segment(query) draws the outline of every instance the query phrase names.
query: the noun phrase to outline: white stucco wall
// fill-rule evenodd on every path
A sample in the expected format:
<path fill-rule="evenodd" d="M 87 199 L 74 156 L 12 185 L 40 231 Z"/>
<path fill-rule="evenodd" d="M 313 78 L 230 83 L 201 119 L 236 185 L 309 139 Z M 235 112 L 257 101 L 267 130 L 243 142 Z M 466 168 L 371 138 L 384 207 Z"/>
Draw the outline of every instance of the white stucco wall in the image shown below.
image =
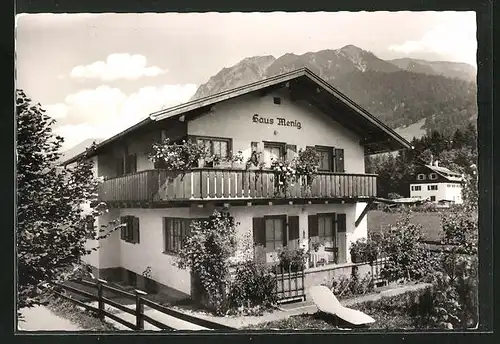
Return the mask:
<path fill-rule="evenodd" d="M 246 157 L 250 157 L 250 150 L 251 142 L 272 141 L 298 145 L 297 149 L 304 148 L 308 146 L 320 145 L 331 146 L 344 149 L 344 157 L 345 173 L 364 173 L 364 148 L 359 144 L 360 138 L 309 104 L 299 101 L 292 102 L 284 92 L 271 94 L 263 97 L 252 94 L 218 104 L 213 109 L 211 113 L 188 122 L 188 134 L 192 135 L 213 136 L 218 137 L 233 138 L 233 152 L 242 151 Z M 288 121 L 300 121 L 301 129 L 291 126 L 278 126 L 278 117 L 284 118 Z M 252 118 L 256 113 L 262 118 L 273 118 L 273 124 L 253 123 Z M 281 105 L 274 104 L 273 96 L 281 96 Z"/>
<path fill-rule="evenodd" d="M 443 200 L 455 200 L 456 204 L 462 203 L 461 194 L 462 188 L 459 184 L 455 183 L 456 184 L 450 183 L 442 182 L 440 183 L 411 184 L 410 185 L 410 197 L 421 198 L 423 199 L 430 198 L 430 196 L 436 196 L 436 201 Z M 435 185 L 439 186 L 437 190 L 428 190 L 428 185 Z M 412 191 L 412 186 L 421 186 L 421 191 Z M 452 186 L 455 185 L 455 187 Z"/>
<path fill-rule="evenodd" d="M 139 217 L 140 225 L 140 244 L 133 244 L 120 240 L 119 230 L 106 239 L 101 241 L 97 256 L 93 254 L 87 258 L 89 263 L 101 269 L 117 267 L 123 267 L 140 275 L 149 265 L 153 279 L 165 285 L 190 295 L 190 273 L 186 270 L 182 270 L 174 266 L 174 256 L 164 253 L 163 217 L 199 218 L 207 217 L 212 213 L 212 209 L 200 208 L 167 208 L 165 209 L 129 209 L 115 210 L 100 218 L 100 223 L 105 223 L 113 218 L 128 215 Z M 280 215 L 299 216 L 300 239 L 308 239 L 308 215 L 333 212 L 346 214 L 346 247 L 340 251 L 345 255 L 344 259 L 349 263 L 350 257 L 348 249 L 350 242 L 367 235 L 367 225 L 366 217 L 356 229 L 354 225 L 356 219 L 364 208 L 364 204 L 320 204 L 318 205 L 267 205 L 230 207 L 229 212 L 239 224 L 237 235 L 239 242 L 246 234 L 252 239 L 253 227 L 252 218 L 268 215 Z"/>

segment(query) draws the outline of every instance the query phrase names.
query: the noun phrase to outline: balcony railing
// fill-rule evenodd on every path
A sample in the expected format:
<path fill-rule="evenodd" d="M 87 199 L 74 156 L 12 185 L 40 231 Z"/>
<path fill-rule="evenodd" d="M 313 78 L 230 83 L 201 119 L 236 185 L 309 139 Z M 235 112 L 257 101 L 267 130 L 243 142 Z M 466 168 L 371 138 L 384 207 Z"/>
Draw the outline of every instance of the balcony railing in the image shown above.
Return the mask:
<path fill-rule="evenodd" d="M 295 199 L 330 199 L 368 197 L 376 197 L 376 174 L 319 173 L 308 187 L 302 178 L 285 190 L 276 181 L 277 176 L 271 171 L 250 171 L 238 169 L 213 169 L 201 168 L 192 170 L 183 175 L 163 170 L 149 170 L 105 180 L 100 191 L 100 200 L 107 202 L 113 201 L 124 202 L 153 202 L 203 200 L 229 200 L 274 199 L 278 198 Z"/>

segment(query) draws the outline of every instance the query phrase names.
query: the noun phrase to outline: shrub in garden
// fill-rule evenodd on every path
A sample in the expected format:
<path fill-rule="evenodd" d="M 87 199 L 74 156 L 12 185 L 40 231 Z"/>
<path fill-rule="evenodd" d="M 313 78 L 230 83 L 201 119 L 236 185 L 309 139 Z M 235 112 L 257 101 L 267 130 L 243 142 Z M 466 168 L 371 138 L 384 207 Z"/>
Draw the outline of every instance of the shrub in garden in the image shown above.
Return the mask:
<path fill-rule="evenodd" d="M 383 244 L 381 248 L 387 258 L 387 262 L 381 271 L 381 276 L 391 282 L 401 280 L 407 281 L 418 280 L 428 275 L 434 268 L 429 262 L 431 261 L 430 252 L 419 243 L 423 238 L 421 226 L 410 222 L 410 212 L 406 211 L 398 221 L 394 229 L 390 229 L 384 236 Z"/>
<path fill-rule="evenodd" d="M 260 263 L 250 260 L 240 264 L 236 267 L 235 276 L 231 283 L 229 295 L 229 307 L 232 309 L 238 309 L 245 313 L 249 313 L 252 310 L 259 312 L 264 308 L 271 306 L 276 303 L 276 278 L 269 267 L 266 266 L 265 263 Z"/>
<path fill-rule="evenodd" d="M 376 261 L 380 254 L 380 243 L 378 239 L 380 233 L 376 233 L 374 234 L 370 233 L 368 239 L 364 238 L 360 238 L 355 242 L 350 244 L 350 250 L 351 258 L 354 263 L 371 262 Z"/>
<path fill-rule="evenodd" d="M 333 293 L 339 298 L 346 298 L 355 296 L 359 295 L 363 295 L 374 290 L 374 285 L 373 280 L 371 274 L 366 274 L 361 280 L 359 277 L 358 267 L 354 266 L 349 277 L 341 275 L 338 279 L 333 279 L 330 287 Z"/>
<path fill-rule="evenodd" d="M 422 297 L 419 303 L 430 305 L 420 309 L 419 317 L 426 324 L 432 324 L 446 328 L 465 328 L 474 327 L 478 320 L 478 288 L 477 235 L 478 231 L 477 218 L 477 212 L 475 207 L 466 206 L 457 207 L 443 219 L 443 237 L 442 242 L 448 246 L 449 250 L 440 256 L 438 271 L 432 275 L 433 286 Z"/>
<path fill-rule="evenodd" d="M 300 270 L 305 265 L 307 257 L 305 250 L 301 248 L 297 249 L 291 249 L 286 247 L 281 249 L 280 249 L 278 254 L 279 258 L 280 264 L 285 270 L 289 268 L 293 271 Z"/>
<path fill-rule="evenodd" d="M 199 283 L 211 306 L 216 314 L 224 314 L 227 310 L 228 305 L 227 298 L 227 290 L 229 279 L 229 258 L 233 256 L 236 250 L 236 243 L 235 234 L 237 225 L 229 214 L 220 212 L 216 210 L 208 221 L 193 221 L 191 225 L 191 235 L 187 237 L 184 246 L 179 252 L 177 263 L 179 267 L 185 269 L 189 268 L 193 274 L 195 280 Z"/>

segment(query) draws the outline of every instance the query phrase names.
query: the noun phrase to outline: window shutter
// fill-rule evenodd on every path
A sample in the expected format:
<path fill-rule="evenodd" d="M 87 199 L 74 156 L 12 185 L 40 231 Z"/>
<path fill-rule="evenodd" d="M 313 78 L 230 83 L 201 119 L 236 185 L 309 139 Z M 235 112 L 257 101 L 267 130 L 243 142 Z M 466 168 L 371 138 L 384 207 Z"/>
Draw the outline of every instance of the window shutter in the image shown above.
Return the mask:
<path fill-rule="evenodd" d="M 309 215 L 308 218 L 308 228 L 309 238 L 316 236 L 318 236 L 318 219 L 317 215 Z"/>
<path fill-rule="evenodd" d="M 289 240 L 294 240 L 299 239 L 299 216 L 289 216 L 288 219 L 288 226 L 289 236 Z"/>
<path fill-rule="evenodd" d="M 139 222 L 139 218 L 137 217 L 132 217 L 132 221 L 133 227 L 132 225 L 133 231 L 133 242 L 139 244 L 140 242 L 140 237 Z"/>
<path fill-rule="evenodd" d="M 123 224 L 126 224 L 126 225 L 121 227 L 120 230 L 121 236 L 120 236 L 122 240 L 126 240 L 127 220 L 126 222 L 126 217 L 122 217 L 120 218 L 120 222 L 123 226 Z"/>
<path fill-rule="evenodd" d="M 254 217 L 253 220 L 253 233 L 254 245 L 260 245 L 264 246 L 266 245 L 265 226 L 265 222 L 263 217 L 258 218 Z"/>
<path fill-rule="evenodd" d="M 344 165 L 344 149 L 334 149 L 334 154 L 335 168 L 335 172 L 345 172 Z"/>
<path fill-rule="evenodd" d="M 294 158 L 296 157 L 297 150 L 297 146 L 295 145 L 287 144 L 286 147 L 286 157 L 288 161 L 290 161 Z"/>
<path fill-rule="evenodd" d="M 116 168 L 117 176 L 122 176 L 124 173 L 124 161 L 122 156 L 120 156 L 117 160 L 117 166 Z"/>
<path fill-rule="evenodd" d="M 337 231 L 338 233 L 337 226 L 337 220 L 336 213 L 331 213 L 332 221 L 332 231 L 333 247 L 337 247 Z"/>
<path fill-rule="evenodd" d="M 137 156 L 136 154 L 132 154 L 131 156 L 130 154 L 131 162 L 131 173 L 136 173 L 137 171 Z"/>
<path fill-rule="evenodd" d="M 337 231 L 338 233 L 342 232 L 346 232 L 346 214 L 337 214 Z"/>
<path fill-rule="evenodd" d="M 263 142 L 258 142 L 257 141 L 256 150 L 258 157 L 258 163 L 262 163 L 264 160 L 264 146 Z"/>

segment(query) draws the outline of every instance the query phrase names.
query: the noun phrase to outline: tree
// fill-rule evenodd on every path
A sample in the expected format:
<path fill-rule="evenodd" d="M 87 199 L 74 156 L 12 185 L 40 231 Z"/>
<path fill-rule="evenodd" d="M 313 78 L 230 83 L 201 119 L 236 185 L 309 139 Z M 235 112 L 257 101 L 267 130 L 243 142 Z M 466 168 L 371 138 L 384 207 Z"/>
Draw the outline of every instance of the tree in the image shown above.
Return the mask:
<path fill-rule="evenodd" d="M 61 168 L 57 163 L 61 157 L 60 149 L 63 142 L 63 137 L 54 135 L 51 128 L 55 121 L 45 114 L 40 104 L 34 104 L 21 89 L 16 91 L 17 141 L 17 229 L 16 227 L 18 286 L 18 309 L 37 304 L 42 291 L 40 287 L 46 283 L 61 280 L 68 276 L 67 270 L 78 263 L 81 256 L 90 252 L 85 247 L 86 240 L 100 238 L 93 226 L 89 226 L 82 205 L 96 200 L 98 181 L 93 174 L 93 164 L 86 156 L 79 160 L 73 168 Z M 96 215 L 103 210 L 103 204 L 91 209 L 90 215 Z"/>

